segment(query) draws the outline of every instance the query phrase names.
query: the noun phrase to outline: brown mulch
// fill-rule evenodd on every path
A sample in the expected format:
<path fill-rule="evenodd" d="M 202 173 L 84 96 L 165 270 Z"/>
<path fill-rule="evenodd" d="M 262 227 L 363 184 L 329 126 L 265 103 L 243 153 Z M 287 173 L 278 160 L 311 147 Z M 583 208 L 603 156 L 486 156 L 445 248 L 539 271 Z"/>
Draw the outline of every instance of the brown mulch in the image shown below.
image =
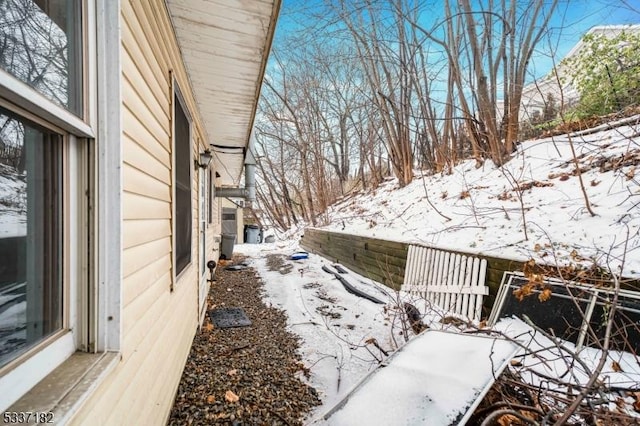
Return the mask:
<path fill-rule="evenodd" d="M 300 379 L 309 373 L 298 354 L 298 338 L 286 330 L 286 317 L 282 311 L 265 305 L 262 300 L 263 285 L 257 273 L 251 267 L 241 271 L 229 271 L 221 264 L 216 271 L 217 282 L 213 283 L 209 294 L 208 309 L 223 307 L 241 307 L 252 322 L 250 327 L 216 329 L 207 315 L 202 328 L 197 332 L 183 373 L 168 425 L 213 424 L 244 425 L 301 425 L 305 416 L 321 402 L 316 391 Z M 239 263 L 240 259 L 234 258 L 234 263 Z"/>

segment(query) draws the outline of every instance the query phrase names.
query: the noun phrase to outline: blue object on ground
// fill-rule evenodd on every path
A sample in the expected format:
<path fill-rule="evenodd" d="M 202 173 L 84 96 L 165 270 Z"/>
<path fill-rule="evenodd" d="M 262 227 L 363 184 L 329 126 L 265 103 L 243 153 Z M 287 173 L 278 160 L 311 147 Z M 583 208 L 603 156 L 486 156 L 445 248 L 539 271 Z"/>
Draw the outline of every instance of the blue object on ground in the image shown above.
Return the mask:
<path fill-rule="evenodd" d="M 308 259 L 309 255 L 307 252 L 297 252 L 293 254 L 290 257 L 291 260 L 297 260 Z"/>

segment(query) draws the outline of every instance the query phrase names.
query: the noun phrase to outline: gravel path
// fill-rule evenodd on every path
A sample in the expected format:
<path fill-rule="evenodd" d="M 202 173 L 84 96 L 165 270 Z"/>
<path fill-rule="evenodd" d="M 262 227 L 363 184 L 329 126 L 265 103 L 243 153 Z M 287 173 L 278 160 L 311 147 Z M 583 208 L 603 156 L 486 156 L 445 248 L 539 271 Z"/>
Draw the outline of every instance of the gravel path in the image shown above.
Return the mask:
<path fill-rule="evenodd" d="M 305 415 L 320 403 L 317 392 L 302 381 L 300 377 L 309 374 L 298 353 L 298 338 L 286 330 L 286 317 L 282 311 L 266 306 L 262 300 L 263 284 L 252 267 L 239 271 L 229 271 L 220 266 L 209 294 L 208 309 L 223 307 L 241 307 L 253 323 L 248 327 L 223 329 L 216 329 L 207 316 L 203 327 L 196 335 L 183 373 L 168 425 L 211 424 L 250 425 L 301 425 Z"/>

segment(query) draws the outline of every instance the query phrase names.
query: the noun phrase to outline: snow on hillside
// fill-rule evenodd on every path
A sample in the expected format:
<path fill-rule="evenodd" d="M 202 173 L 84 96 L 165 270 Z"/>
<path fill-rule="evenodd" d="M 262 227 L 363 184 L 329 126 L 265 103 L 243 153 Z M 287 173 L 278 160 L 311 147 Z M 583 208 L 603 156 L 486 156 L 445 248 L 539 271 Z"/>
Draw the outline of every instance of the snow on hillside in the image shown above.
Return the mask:
<path fill-rule="evenodd" d="M 487 160 L 482 168 L 476 168 L 474 160 L 460 163 L 450 175 L 417 176 L 412 183 L 399 189 L 396 180 L 389 180 L 372 193 L 361 193 L 337 203 L 328 212 L 329 224 L 324 229 L 379 238 L 419 243 L 445 248 L 524 260 L 531 258 L 550 263 L 554 256 L 561 262 L 573 262 L 588 266 L 594 262 L 615 272 L 624 263 L 623 276 L 640 277 L 640 177 L 635 173 L 640 161 L 640 115 L 578 133 L 522 142 L 512 160 L 500 169 Z M 580 166 L 585 189 L 595 217 L 588 212 L 573 159 L 570 140 L 573 144 Z"/>

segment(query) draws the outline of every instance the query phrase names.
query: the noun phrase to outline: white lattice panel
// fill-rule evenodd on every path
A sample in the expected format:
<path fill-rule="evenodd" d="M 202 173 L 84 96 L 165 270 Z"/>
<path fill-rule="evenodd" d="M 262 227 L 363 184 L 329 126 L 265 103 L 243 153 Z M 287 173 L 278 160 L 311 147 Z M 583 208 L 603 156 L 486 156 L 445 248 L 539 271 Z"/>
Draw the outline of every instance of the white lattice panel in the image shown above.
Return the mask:
<path fill-rule="evenodd" d="M 484 285 L 487 266 L 487 261 L 479 258 L 422 246 L 409 245 L 404 281 L 402 289 L 411 294 L 422 298 L 446 310 L 466 317 L 472 320 L 480 320 L 483 297 L 489 293 L 488 287 Z"/>

